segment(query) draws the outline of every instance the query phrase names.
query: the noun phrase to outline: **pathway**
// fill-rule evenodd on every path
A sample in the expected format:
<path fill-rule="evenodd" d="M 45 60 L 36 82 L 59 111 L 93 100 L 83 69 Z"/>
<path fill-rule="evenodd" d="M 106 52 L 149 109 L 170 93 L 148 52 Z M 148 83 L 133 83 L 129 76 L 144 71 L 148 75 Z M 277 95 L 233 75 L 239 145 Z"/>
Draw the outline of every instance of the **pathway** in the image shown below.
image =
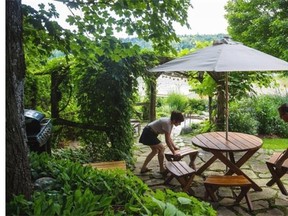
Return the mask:
<path fill-rule="evenodd" d="M 249 215 L 262 216 L 283 216 L 288 215 L 288 196 L 282 195 L 276 184 L 271 187 L 267 187 L 266 184 L 270 178 L 270 174 L 266 166 L 265 161 L 269 158 L 272 153 L 272 151 L 261 149 L 247 162 L 241 167 L 244 172 L 254 180 L 259 185 L 264 189 L 260 193 L 253 190 L 249 192 L 252 203 L 253 203 L 254 211 L 250 213 L 244 198 L 240 204 L 241 205 L 234 205 L 235 198 L 234 200 L 231 188 L 220 188 L 218 192 L 219 202 L 213 202 L 209 201 L 214 208 L 218 213 L 219 216 L 245 216 Z M 165 185 L 161 175 L 158 173 L 159 169 L 157 157 L 153 158 L 153 159 L 148 166 L 153 169 L 150 173 L 140 174 L 140 169 L 147 155 L 150 151 L 150 148 L 139 143 L 136 143 L 135 158 L 137 158 L 136 167 L 134 170 L 135 175 L 142 179 L 151 189 L 160 189 L 169 188 L 175 191 L 181 191 L 180 184 L 174 179 L 172 180 L 170 185 Z M 210 168 L 203 173 L 203 176 L 196 176 L 192 185 L 193 195 L 200 200 L 203 200 L 205 189 L 203 185 L 203 177 L 214 174 L 220 174 L 224 172 L 222 163 L 216 161 L 216 162 L 209 167 Z M 179 128 L 173 132 L 173 134 L 175 143 L 180 147 L 189 146 L 195 148 L 191 143 L 191 138 L 179 135 Z M 207 152 L 200 149 L 196 161 L 196 167 L 200 167 L 211 155 Z M 284 183 L 288 188 L 288 174 L 282 178 L 285 179 Z M 160 140 L 164 140 L 162 136 Z M 188 160 L 188 158 L 184 158 L 184 160 Z"/>

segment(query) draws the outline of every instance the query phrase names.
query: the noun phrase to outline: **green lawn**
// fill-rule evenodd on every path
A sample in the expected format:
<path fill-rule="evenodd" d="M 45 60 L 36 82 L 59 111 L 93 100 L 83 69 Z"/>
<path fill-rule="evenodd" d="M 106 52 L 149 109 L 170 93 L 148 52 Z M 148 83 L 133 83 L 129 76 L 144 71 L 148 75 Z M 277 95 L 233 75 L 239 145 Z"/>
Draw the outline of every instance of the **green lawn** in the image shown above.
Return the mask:
<path fill-rule="evenodd" d="M 263 146 L 261 146 L 265 149 L 284 149 L 288 148 L 288 139 L 281 138 L 283 139 L 277 138 L 270 139 L 268 138 L 264 138 L 263 141 Z"/>

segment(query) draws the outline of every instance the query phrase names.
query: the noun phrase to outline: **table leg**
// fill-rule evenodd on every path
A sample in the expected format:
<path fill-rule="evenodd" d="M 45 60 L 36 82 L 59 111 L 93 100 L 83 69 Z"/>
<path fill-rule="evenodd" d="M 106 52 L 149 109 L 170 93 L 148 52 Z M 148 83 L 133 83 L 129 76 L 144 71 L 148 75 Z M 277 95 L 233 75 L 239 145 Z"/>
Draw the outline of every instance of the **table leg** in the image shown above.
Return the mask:
<path fill-rule="evenodd" d="M 196 175 L 201 175 L 214 161 L 218 158 L 215 156 L 213 156 L 204 164 L 196 171 Z"/>
<path fill-rule="evenodd" d="M 244 159 L 247 158 L 246 162 L 253 154 L 249 157 L 248 156 L 248 155 L 252 154 L 247 152 L 245 155 L 248 157 L 243 158 L 243 157 L 235 164 L 233 163 L 220 152 L 218 151 L 211 151 L 214 155 L 215 156 L 226 165 L 231 169 L 224 175 L 231 175 L 234 173 L 236 173 L 238 175 L 242 175 L 246 177 L 252 184 L 252 186 L 255 191 L 262 191 L 261 187 L 260 187 L 251 179 L 242 171 L 240 170 L 240 166 L 237 166 L 245 163 Z"/>
<path fill-rule="evenodd" d="M 229 152 L 230 161 L 235 164 L 235 160 L 234 153 L 233 152 Z"/>
<path fill-rule="evenodd" d="M 230 154 L 230 159 L 232 156 L 233 160 L 231 160 L 236 166 L 240 168 L 243 164 L 251 158 L 255 153 L 256 152 L 259 150 L 257 149 L 249 151 L 248 151 L 235 163 L 234 155 L 232 151 Z M 233 175 L 234 171 L 233 173 L 233 170 L 230 170 L 225 174 L 229 175 Z"/>

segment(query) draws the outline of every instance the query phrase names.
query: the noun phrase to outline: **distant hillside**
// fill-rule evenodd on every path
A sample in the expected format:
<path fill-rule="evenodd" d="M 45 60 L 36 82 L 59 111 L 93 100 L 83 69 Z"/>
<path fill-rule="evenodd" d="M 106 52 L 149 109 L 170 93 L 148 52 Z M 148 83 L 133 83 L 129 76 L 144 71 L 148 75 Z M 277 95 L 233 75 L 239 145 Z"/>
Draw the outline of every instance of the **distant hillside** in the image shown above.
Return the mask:
<path fill-rule="evenodd" d="M 177 36 L 180 38 L 180 42 L 176 42 L 172 43 L 172 46 L 178 51 L 185 49 L 190 49 L 188 50 L 195 48 L 196 42 L 197 41 L 203 42 L 204 41 L 213 41 L 218 39 L 222 39 L 224 36 L 228 36 L 225 34 L 216 34 L 212 35 L 208 34 L 202 35 L 197 34 L 195 35 L 183 35 Z M 124 42 L 131 42 L 132 44 L 136 44 L 140 46 L 141 48 L 146 49 L 152 49 L 152 47 L 151 42 L 148 42 L 141 39 L 135 38 L 122 38 L 121 40 Z"/>

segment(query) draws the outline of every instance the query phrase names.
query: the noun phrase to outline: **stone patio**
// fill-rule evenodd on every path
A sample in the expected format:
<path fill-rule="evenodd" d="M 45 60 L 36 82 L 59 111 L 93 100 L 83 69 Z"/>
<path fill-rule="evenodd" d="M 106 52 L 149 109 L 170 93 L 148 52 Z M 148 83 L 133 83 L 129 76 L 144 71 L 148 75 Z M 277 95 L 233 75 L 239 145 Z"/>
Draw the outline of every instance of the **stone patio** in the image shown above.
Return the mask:
<path fill-rule="evenodd" d="M 261 149 L 240 168 L 259 185 L 264 190 L 260 192 L 253 191 L 253 189 L 248 192 L 254 208 L 253 212 L 249 212 L 245 199 L 243 199 L 239 205 L 234 205 L 233 190 L 237 195 L 240 190 L 236 189 L 232 190 L 231 188 L 220 188 L 217 192 L 219 200 L 215 202 L 208 201 L 218 213 L 219 216 L 245 216 L 249 215 L 262 216 L 283 216 L 288 215 L 288 196 L 284 196 L 275 183 L 272 187 L 267 187 L 266 184 L 269 180 L 271 176 L 265 162 L 270 156 L 271 156 L 272 151 Z M 140 169 L 146 157 L 150 151 L 150 148 L 140 143 L 135 144 L 136 149 L 134 154 L 137 161 L 135 165 L 134 173 L 145 182 L 148 186 L 154 190 L 159 189 L 169 188 L 175 191 L 181 191 L 180 185 L 174 178 L 169 185 L 164 185 L 164 178 L 158 173 L 159 167 L 157 157 L 154 157 L 148 166 L 153 169 L 152 171 L 144 174 L 140 174 Z M 204 172 L 202 176 L 195 176 L 194 181 L 191 188 L 194 196 L 200 200 L 204 200 L 205 189 L 203 183 L 204 179 L 206 176 L 215 174 L 220 175 L 224 173 L 226 167 L 220 162 L 217 161 Z M 196 149 L 191 143 L 191 137 L 183 136 L 174 133 L 174 143 L 180 147 L 189 146 Z M 200 149 L 198 149 L 199 153 L 196 159 L 196 167 L 200 167 L 207 159 L 211 157 L 211 154 Z M 286 174 L 282 179 L 282 180 L 288 189 L 288 175 Z M 188 163 L 189 158 L 185 156 L 184 160 Z"/>

